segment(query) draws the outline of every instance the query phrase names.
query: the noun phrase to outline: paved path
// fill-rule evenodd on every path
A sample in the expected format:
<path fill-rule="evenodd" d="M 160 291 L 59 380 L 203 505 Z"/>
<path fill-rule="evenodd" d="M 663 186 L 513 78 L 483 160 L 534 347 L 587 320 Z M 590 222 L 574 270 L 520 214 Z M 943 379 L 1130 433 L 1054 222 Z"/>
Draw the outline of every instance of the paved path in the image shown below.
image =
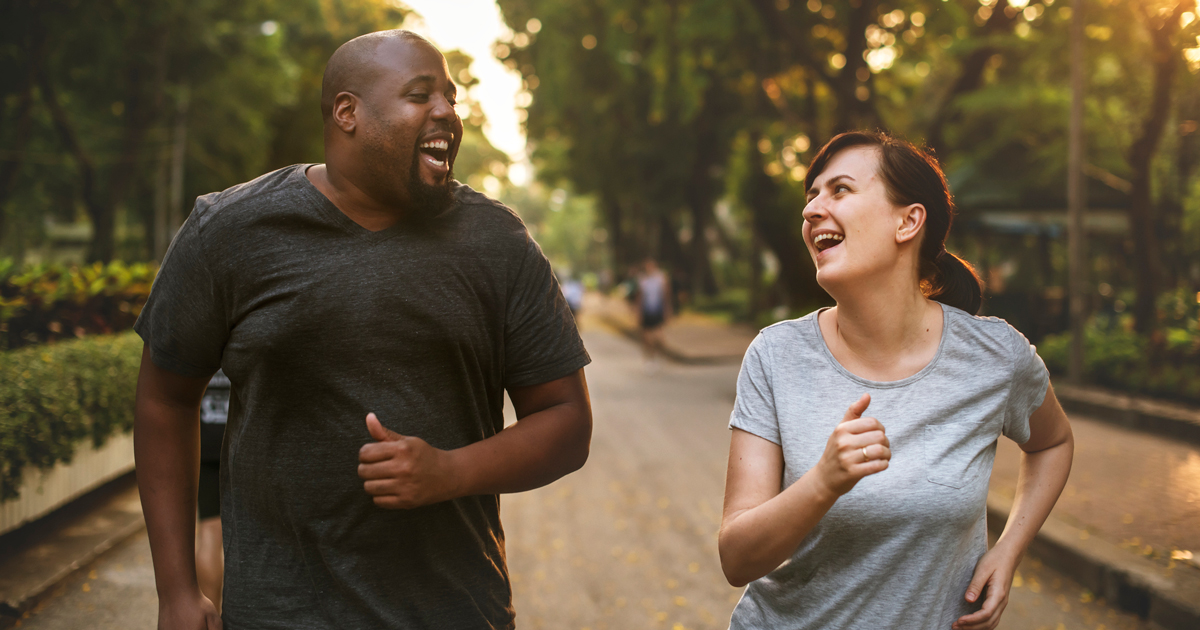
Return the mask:
<path fill-rule="evenodd" d="M 1189 551 L 1200 557 L 1200 447 L 1190 443 L 1170 440 L 1074 415 L 1070 418 L 1077 444 L 1071 476 L 1053 515 L 1096 536 L 1155 557 L 1170 558 L 1172 552 Z M 1011 441 L 1000 440 L 991 488 L 1009 497 L 1013 495 L 1020 456 L 1019 448 Z"/>
<path fill-rule="evenodd" d="M 690 366 L 663 364 L 656 373 L 645 373 L 635 344 L 585 319 L 585 339 L 596 362 L 587 371 L 596 417 L 591 459 L 583 470 L 541 490 L 502 498 L 519 628 L 557 630 L 724 629 L 740 591 L 728 586 L 721 575 L 714 543 L 719 522 L 728 442 L 727 417 L 732 406 L 737 365 Z M 22 622 L 21 628 L 60 630 L 83 628 L 153 628 L 155 598 L 145 533 L 130 539 L 67 582 Z M 1005 630 L 1145 629 L 1145 623 L 1106 607 L 1081 588 L 1027 558 L 1002 625 Z"/>

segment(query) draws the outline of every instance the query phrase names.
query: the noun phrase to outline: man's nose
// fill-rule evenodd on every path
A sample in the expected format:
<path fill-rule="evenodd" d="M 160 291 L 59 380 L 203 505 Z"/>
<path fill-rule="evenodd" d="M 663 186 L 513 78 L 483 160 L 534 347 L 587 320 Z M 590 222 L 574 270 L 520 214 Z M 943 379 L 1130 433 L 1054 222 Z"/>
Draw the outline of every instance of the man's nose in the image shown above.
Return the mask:
<path fill-rule="evenodd" d="M 453 104 L 444 96 L 439 96 L 434 105 L 431 116 L 434 120 L 451 121 L 457 118 L 457 113 Z"/>

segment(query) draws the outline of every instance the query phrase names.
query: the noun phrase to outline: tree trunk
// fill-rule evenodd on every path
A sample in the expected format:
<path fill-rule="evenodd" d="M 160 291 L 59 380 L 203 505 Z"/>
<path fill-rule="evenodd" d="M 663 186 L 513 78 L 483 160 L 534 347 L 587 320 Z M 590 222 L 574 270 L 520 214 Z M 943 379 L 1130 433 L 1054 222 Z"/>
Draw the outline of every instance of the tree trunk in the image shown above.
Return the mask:
<path fill-rule="evenodd" d="M 1151 334 L 1157 327 L 1156 301 L 1161 288 L 1160 270 L 1162 265 L 1157 234 L 1157 219 L 1152 197 L 1151 165 L 1169 115 L 1172 88 L 1180 54 L 1172 42 L 1173 36 L 1177 32 L 1186 3 L 1180 2 L 1170 16 L 1159 20 L 1146 16 L 1153 46 L 1153 79 L 1151 104 L 1139 135 L 1131 146 L 1129 160 L 1132 173 L 1129 213 L 1130 229 L 1134 245 L 1134 271 L 1136 279 L 1136 298 L 1134 307 L 1135 329 L 1141 334 Z"/>
<path fill-rule="evenodd" d="M 622 209 L 616 197 L 608 191 L 603 191 L 600 196 L 600 208 L 603 214 L 607 235 L 607 242 L 610 250 L 612 270 L 615 278 L 623 278 L 626 274 L 626 268 L 632 261 L 628 255 L 626 241 L 622 227 Z"/>
<path fill-rule="evenodd" d="M 751 134 L 749 146 L 750 192 L 747 202 L 751 210 L 755 232 L 764 244 L 774 253 L 780 264 L 780 279 L 786 289 L 788 305 L 795 308 L 829 300 L 828 296 L 815 280 L 815 271 L 805 245 L 796 235 L 795 223 L 801 212 L 801 208 L 781 208 L 779 198 L 779 186 L 764 170 L 762 155 L 756 147 L 762 135 L 756 132 Z"/>
<path fill-rule="evenodd" d="M 982 83 L 984 71 L 990 58 L 999 52 L 997 47 L 985 44 L 971 51 L 962 62 L 958 77 L 943 97 L 930 121 L 926 136 L 926 143 L 933 149 L 939 160 L 944 161 L 948 151 L 944 135 L 945 127 L 961 118 L 960 112 L 954 105 L 956 99 L 979 88 Z M 994 7 L 991 15 L 981 28 L 977 36 L 985 38 L 1011 33 L 1017 21 L 1015 12 L 1011 17 L 1006 9 L 1010 6 L 1007 0 L 999 0 Z"/>
<path fill-rule="evenodd" d="M 11 124 L 15 131 L 11 148 L 13 154 L 10 160 L 0 161 L 0 244 L 3 243 L 7 228 L 5 207 L 14 190 L 17 176 L 23 164 L 22 154 L 32 134 L 33 93 L 37 82 L 45 50 L 45 36 L 40 24 L 34 24 L 27 49 L 27 68 L 23 78 L 24 82 L 18 96 Z"/>
<path fill-rule="evenodd" d="M 873 76 L 863 56 L 867 50 L 866 27 L 877 19 L 878 0 L 850 0 L 849 25 L 846 32 L 847 43 L 845 53 L 846 63 L 834 80 L 832 85 L 838 103 L 834 134 L 857 129 L 873 129 L 881 126 L 881 120 L 875 105 L 875 92 L 873 88 Z M 860 87 L 865 91 L 865 98 L 859 98 Z M 866 78 L 860 81 L 860 69 Z"/>

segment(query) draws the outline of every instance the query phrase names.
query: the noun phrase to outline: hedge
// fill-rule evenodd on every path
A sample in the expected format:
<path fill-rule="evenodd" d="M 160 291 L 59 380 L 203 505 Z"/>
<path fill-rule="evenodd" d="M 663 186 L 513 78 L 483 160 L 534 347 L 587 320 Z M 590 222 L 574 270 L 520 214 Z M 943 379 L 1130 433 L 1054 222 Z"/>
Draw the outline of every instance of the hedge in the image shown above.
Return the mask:
<path fill-rule="evenodd" d="M 1177 400 L 1192 404 L 1200 404 L 1200 332 L 1194 319 L 1163 328 L 1157 347 L 1147 338 L 1132 332 L 1132 320 L 1129 316 L 1103 317 L 1094 318 L 1085 329 L 1085 381 L 1110 388 L 1132 393 Z M 1037 349 L 1052 373 L 1066 373 L 1070 339 L 1069 333 L 1046 336 Z"/>
<path fill-rule="evenodd" d="M 11 259 L 0 259 L 0 350 L 81 337 L 88 335 L 117 333 L 131 328 L 147 298 L 158 267 L 153 263 L 127 263 L 115 261 L 108 264 L 96 263 L 89 265 L 35 265 L 22 268 L 15 265 Z"/>
<path fill-rule="evenodd" d="M 23 348 L 0 353 L 0 501 L 17 497 L 24 467 L 48 468 L 60 462 L 70 462 L 81 442 L 87 441 L 99 448 L 115 433 L 132 431 L 136 384 L 142 348 L 141 339 L 133 331 L 120 334 L 97 336 Z"/>

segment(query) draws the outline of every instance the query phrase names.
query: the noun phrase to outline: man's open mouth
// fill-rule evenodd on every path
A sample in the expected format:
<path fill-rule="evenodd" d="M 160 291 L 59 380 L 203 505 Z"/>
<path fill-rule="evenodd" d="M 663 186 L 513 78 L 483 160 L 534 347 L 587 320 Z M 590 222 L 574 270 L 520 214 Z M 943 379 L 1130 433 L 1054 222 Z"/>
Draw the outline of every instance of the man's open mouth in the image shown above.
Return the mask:
<path fill-rule="evenodd" d="M 813 243 L 818 252 L 822 252 L 837 246 L 843 242 L 844 236 L 840 234 L 832 233 L 825 233 L 817 235 L 813 239 Z"/>
<path fill-rule="evenodd" d="M 429 161 L 434 166 L 440 168 L 446 168 L 450 145 L 449 141 L 442 139 L 435 139 L 421 143 L 418 147 L 420 151 Z"/>

